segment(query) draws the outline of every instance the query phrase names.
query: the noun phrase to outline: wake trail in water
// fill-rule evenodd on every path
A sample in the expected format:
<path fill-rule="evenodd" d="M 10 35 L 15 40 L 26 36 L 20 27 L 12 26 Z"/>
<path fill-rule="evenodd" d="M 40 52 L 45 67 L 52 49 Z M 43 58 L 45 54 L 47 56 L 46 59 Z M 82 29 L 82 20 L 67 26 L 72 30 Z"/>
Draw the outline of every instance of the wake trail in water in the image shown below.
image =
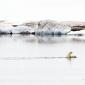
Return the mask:
<path fill-rule="evenodd" d="M 63 59 L 64 58 L 69 59 L 76 58 L 74 57 L 69 58 L 65 57 L 0 57 L 0 60 L 27 60 L 40 59 Z"/>

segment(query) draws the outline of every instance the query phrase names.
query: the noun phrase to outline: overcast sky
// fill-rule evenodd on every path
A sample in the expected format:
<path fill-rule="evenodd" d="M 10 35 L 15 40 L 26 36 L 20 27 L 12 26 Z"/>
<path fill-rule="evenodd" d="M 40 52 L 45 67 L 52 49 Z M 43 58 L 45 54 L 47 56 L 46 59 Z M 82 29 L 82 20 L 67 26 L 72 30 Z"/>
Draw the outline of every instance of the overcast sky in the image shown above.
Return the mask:
<path fill-rule="evenodd" d="M 0 20 L 5 20 L 12 21 L 16 22 L 14 21 L 20 22 L 27 21 L 31 20 L 31 21 L 35 20 L 36 21 L 38 20 L 49 19 L 61 21 L 85 21 L 85 0 L 0 0 Z"/>

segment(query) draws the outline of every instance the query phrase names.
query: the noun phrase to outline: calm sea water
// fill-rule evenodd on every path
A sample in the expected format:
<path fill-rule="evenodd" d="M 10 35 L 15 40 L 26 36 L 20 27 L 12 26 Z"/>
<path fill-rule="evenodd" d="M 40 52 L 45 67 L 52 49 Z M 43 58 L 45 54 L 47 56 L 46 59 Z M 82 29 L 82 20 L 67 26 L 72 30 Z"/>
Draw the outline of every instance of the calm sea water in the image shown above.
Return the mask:
<path fill-rule="evenodd" d="M 23 35 L 7 35 L 3 36 L 0 36 L 0 85 L 85 85 L 85 36 L 54 36 L 56 37 L 48 36 L 41 36 Z M 66 55 L 71 51 L 77 56 L 77 58 L 69 60 L 66 57 L 65 59 Z"/>

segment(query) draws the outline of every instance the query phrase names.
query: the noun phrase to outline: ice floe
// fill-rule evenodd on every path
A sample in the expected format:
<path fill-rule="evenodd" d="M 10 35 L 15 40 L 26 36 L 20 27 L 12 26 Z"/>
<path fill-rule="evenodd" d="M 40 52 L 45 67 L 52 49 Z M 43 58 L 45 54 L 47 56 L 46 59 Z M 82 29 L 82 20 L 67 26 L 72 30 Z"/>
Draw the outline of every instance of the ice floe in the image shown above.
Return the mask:
<path fill-rule="evenodd" d="M 82 27 L 82 24 L 72 24 L 70 21 L 69 23 L 65 22 L 58 22 L 50 20 L 41 20 L 43 21 L 33 22 L 28 22 L 20 24 L 16 24 L 5 21 L 0 21 L 0 33 L 6 33 L 17 34 L 22 33 L 20 34 L 25 33 L 29 34 L 33 33 L 37 34 L 41 35 L 39 34 L 43 35 L 47 35 L 51 34 L 49 35 L 54 34 L 54 35 L 57 34 L 66 34 L 72 31 L 72 30 L 76 30 L 80 28 L 82 29 L 80 29 L 81 31 L 84 27 L 84 22 Z M 75 33 L 74 31 L 73 33 Z M 78 26 L 79 25 L 81 26 Z"/>

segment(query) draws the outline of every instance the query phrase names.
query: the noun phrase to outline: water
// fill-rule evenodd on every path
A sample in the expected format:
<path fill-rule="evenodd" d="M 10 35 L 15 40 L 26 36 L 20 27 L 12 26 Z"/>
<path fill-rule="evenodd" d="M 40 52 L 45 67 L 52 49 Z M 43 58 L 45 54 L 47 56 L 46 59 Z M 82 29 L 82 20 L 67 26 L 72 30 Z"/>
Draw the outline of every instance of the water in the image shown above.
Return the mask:
<path fill-rule="evenodd" d="M 85 51 L 84 53 L 85 47 L 84 48 L 85 43 L 85 36 L 70 36 L 72 35 L 66 36 L 54 36 L 56 37 L 48 36 L 42 36 L 24 35 L 3 35 L 1 36 L 0 37 L 0 84 L 3 85 L 58 85 L 56 84 L 61 85 L 84 85 L 85 83 L 85 65 L 84 67 L 85 61 Z M 66 58 L 65 58 L 70 51 L 71 51 L 78 57 L 70 60 L 69 60 Z"/>

